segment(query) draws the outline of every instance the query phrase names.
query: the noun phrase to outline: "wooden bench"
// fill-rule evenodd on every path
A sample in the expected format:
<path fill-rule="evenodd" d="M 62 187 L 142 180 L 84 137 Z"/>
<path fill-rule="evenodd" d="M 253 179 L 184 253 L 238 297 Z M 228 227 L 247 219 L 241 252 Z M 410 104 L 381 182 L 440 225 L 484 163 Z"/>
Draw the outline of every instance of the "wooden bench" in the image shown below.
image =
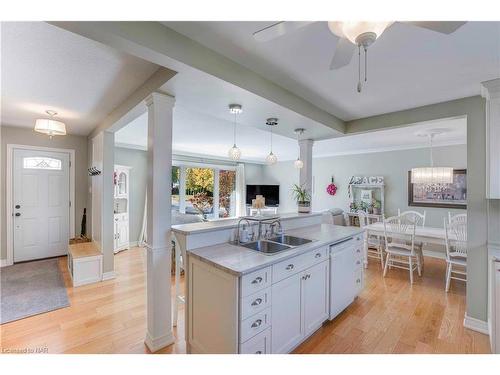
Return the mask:
<path fill-rule="evenodd" d="M 68 269 L 71 276 L 74 287 L 91 283 L 102 281 L 102 255 L 95 242 L 87 242 L 85 243 L 78 243 L 69 245 L 68 252 Z"/>

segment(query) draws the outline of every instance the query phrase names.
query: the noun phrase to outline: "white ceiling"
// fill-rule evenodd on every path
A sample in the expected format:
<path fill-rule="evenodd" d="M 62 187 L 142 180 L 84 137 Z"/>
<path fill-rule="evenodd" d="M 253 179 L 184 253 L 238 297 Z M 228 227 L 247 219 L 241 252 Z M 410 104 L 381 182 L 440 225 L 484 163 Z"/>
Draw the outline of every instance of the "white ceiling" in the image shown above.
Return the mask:
<path fill-rule="evenodd" d="M 445 35 L 413 26 L 397 23 L 390 27 L 369 49 L 368 81 L 361 94 L 356 93 L 357 71 L 356 58 L 347 66 L 335 71 L 328 69 L 338 38 L 329 31 L 326 22 L 316 22 L 268 42 L 261 43 L 253 40 L 252 33 L 274 22 L 162 22 L 167 26 L 224 55 L 284 87 L 323 109 L 345 120 L 355 119 L 480 94 L 480 82 L 500 77 L 500 22 L 468 22 L 453 34 Z"/>
<path fill-rule="evenodd" d="M 434 145 L 466 144 L 466 118 L 458 118 L 433 121 L 411 125 L 404 127 L 319 141 L 315 142 L 313 152 L 314 157 L 319 157 L 428 147 L 428 140 L 416 134 L 429 129 L 447 129 L 446 133 L 436 137 Z M 233 143 L 233 123 L 189 110 L 177 104 L 174 110 L 173 150 L 175 154 L 227 159 L 227 152 Z M 252 162 L 263 163 L 269 151 L 270 141 L 270 133 L 247 125 L 237 124 L 237 143 L 242 151 L 242 159 Z M 147 145 L 147 112 L 120 130 L 115 133 L 115 143 L 119 146 L 146 149 Z M 298 148 L 297 141 L 293 139 L 279 135 L 273 135 L 273 151 L 281 161 L 297 159 Z"/>
<path fill-rule="evenodd" d="M 45 110 L 49 109 L 56 110 L 60 119 L 66 123 L 68 132 L 72 134 L 87 135 L 119 104 L 141 85 L 159 66 L 135 57 L 122 53 L 98 43 L 43 22 L 2 22 L 1 47 L 2 67 L 1 72 L 1 124 L 33 128 L 35 119 L 45 115 Z"/>

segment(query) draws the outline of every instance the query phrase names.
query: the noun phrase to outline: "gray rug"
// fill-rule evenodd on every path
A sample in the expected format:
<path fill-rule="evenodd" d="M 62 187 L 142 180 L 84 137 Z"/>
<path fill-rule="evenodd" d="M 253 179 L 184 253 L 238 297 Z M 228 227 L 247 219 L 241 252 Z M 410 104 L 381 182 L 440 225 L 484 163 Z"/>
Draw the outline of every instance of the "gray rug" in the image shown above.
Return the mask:
<path fill-rule="evenodd" d="M 5 323 L 46 312 L 70 306 L 63 278 L 58 265 L 58 259 L 46 259 L 48 260 L 35 261 L 17 264 L 0 269 L 1 278 L 0 289 L 1 298 L 0 319 L 0 323 Z"/>

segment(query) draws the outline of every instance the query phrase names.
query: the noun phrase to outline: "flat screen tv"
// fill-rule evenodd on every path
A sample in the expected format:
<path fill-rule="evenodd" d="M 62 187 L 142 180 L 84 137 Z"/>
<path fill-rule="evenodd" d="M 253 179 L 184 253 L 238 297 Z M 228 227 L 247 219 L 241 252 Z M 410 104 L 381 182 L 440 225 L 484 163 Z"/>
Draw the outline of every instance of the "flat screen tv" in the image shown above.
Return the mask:
<path fill-rule="evenodd" d="M 246 185 L 246 205 L 252 205 L 252 199 L 255 199 L 256 195 L 261 195 L 265 198 L 265 202 L 266 206 L 279 206 L 279 185 Z"/>

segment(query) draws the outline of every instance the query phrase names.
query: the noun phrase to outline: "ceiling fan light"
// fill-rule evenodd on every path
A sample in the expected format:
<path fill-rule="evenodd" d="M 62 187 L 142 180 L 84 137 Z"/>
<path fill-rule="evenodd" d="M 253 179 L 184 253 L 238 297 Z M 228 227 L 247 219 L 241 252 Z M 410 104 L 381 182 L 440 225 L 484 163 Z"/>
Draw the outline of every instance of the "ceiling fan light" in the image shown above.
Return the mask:
<path fill-rule="evenodd" d="M 266 158 L 266 163 L 269 165 L 273 165 L 277 163 L 278 159 L 276 155 L 271 151 L 267 157 Z"/>
<path fill-rule="evenodd" d="M 228 155 L 232 160 L 236 161 L 240 159 L 241 157 L 241 150 L 234 144 L 232 148 L 228 151 Z"/>
<path fill-rule="evenodd" d="M 340 37 L 345 37 L 354 44 L 358 44 L 357 37 L 363 34 L 367 33 L 371 33 L 375 34 L 375 38 L 378 38 L 384 32 L 386 28 L 392 25 L 393 21 L 381 21 L 377 22 L 365 21 L 348 21 L 346 22 L 330 21 L 328 25 L 331 32 Z"/>

